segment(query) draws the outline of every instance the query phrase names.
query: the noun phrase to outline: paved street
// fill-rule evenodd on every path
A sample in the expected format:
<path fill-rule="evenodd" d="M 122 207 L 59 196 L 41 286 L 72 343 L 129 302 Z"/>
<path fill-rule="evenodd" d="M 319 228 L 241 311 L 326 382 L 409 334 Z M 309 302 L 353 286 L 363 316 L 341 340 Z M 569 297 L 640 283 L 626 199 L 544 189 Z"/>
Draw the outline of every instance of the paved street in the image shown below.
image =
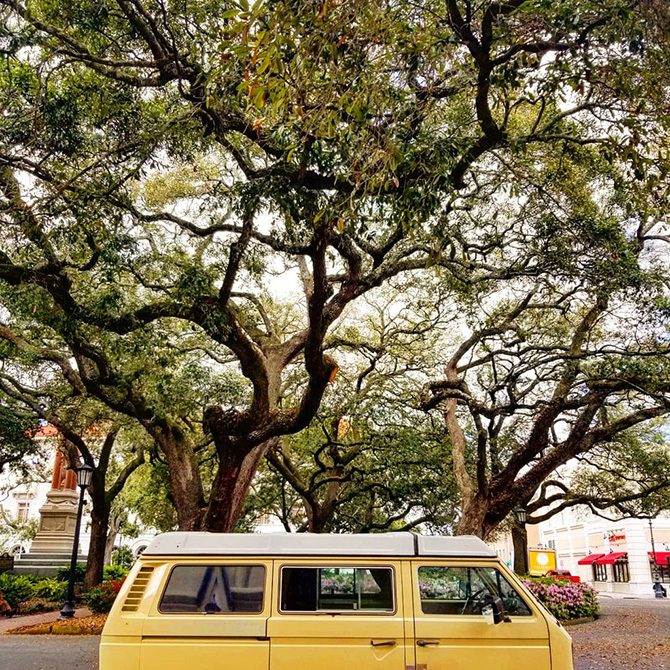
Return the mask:
<path fill-rule="evenodd" d="M 569 628 L 575 643 L 575 670 L 670 670 L 670 600 L 604 600 L 603 605 L 603 615 L 598 621 Z M 36 636 L 0 636 L 0 670 L 96 670 L 98 637 Z"/>
<path fill-rule="evenodd" d="M 13 636 L 1 635 L 0 640 L 0 669 L 5 670 L 96 670 L 98 666 L 97 659 L 99 637 L 95 636 L 79 637 L 57 636 Z"/>
<path fill-rule="evenodd" d="M 602 617 L 593 623 L 575 626 L 568 629 L 573 638 L 575 649 L 575 670 L 670 670 L 670 599 L 658 600 L 602 599 Z"/>

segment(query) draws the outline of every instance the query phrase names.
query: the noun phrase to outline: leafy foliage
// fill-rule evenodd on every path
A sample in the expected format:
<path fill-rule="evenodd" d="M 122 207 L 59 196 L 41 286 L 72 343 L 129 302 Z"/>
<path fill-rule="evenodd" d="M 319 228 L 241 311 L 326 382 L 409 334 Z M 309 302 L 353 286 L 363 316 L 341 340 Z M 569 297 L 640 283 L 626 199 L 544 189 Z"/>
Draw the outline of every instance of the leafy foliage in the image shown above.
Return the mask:
<path fill-rule="evenodd" d="M 41 598 L 54 602 L 64 601 L 67 589 L 67 582 L 54 578 L 43 578 L 34 584 L 34 595 Z"/>
<path fill-rule="evenodd" d="M 4 572 L 0 574 L 0 591 L 12 609 L 16 609 L 20 604 L 34 595 L 35 587 L 31 581 L 26 576 L 13 574 L 14 573 Z"/>
<path fill-rule="evenodd" d="M 103 575 L 103 580 L 109 580 L 113 579 L 118 581 L 125 577 L 128 572 L 128 567 L 118 564 L 108 565 L 104 566 Z"/>
<path fill-rule="evenodd" d="M 663 275 L 646 263 L 666 240 L 668 149 L 666 37 L 649 18 L 655 2 L 568 0 L 373 2 L 320 3 L 283 0 L 234 3 L 223 0 L 166 4 L 152 0 L 33 0 L 28 10 L 13 0 L 1 0 L 0 127 L 0 301 L 8 366 L 0 380 L 3 394 L 56 419 L 58 404 L 39 410 L 46 382 L 58 386 L 55 397 L 92 398 L 141 426 L 153 442 L 153 460 L 164 467 L 179 527 L 229 530 L 237 521 L 254 472 L 268 451 L 287 444 L 316 417 L 338 363 L 326 349 L 328 335 L 361 296 L 402 276 L 422 283 L 430 270 L 479 340 L 454 360 L 455 374 L 473 390 L 456 389 L 449 400 L 475 414 L 461 419 L 468 448 L 450 442 L 463 504 L 472 496 L 466 475 L 492 476 L 530 433 L 528 418 L 505 412 L 506 375 L 511 393 L 537 388 L 536 409 L 557 373 L 543 347 L 558 350 L 565 368 L 579 367 L 570 388 L 570 403 L 611 377 L 599 361 L 571 359 L 563 347 L 593 305 L 647 293 L 650 305 L 662 303 Z M 515 499 L 529 499 L 534 482 L 510 490 L 515 475 L 538 454 L 531 454 L 497 489 L 512 492 L 493 516 L 506 514 Z M 473 457 L 483 420 L 507 423 L 494 431 L 492 452 Z M 502 328 L 515 301 L 530 290 L 538 300 Z M 651 376 L 635 374 L 607 357 L 629 384 Z M 279 271 L 293 290 L 286 300 L 276 298 Z M 360 422 L 370 436 L 375 424 Z"/>
<path fill-rule="evenodd" d="M 77 563 L 75 567 L 75 583 L 83 583 L 86 571 L 86 565 L 81 563 Z M 62 567 L 57 570 L 56 576 L 56 580 L 68 582 L 70 575 L 70 570 L 69 566 L 65 567 Z"/>
<path fill-rule="evenodd" d="M 110 579 L 104 581 L 98 586 L 92 588 L 87 591 L 84 597 L 85 602 L 92 612 L 99 614 L 109 612 L 123 583 L 123 580 Z"/>
<path fill-rule="evenodd" d="M 15 405 L 9 406 L 0 402 L 0 473 L 9 464 L 18 471 L 23 467 L 27 467 L 27 459 L 36 452 L 36 446 L 29 433 L 37 427 L 35 419 Z"/>

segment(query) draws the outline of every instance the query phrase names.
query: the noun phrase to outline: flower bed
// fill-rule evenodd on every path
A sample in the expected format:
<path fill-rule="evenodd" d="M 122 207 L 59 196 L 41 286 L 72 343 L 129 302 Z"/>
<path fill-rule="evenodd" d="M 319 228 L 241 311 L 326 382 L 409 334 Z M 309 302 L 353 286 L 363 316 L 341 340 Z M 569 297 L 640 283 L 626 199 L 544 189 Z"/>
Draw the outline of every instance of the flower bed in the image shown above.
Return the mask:
<path fill-rule="evenodd" d="M 109 612 L 120 589 L 125 578 L 119 580 L 113 579 L 105 580 L 98 586 L 94 587 L 87 592 L 84 599 L 91 611 L 97 614 L 101 614 Z"/>
<path fill-rule="evenodd" d="M 524 582 L 527 587 L 544 606 L 559 620 L 569 620 L 583 618 L 590 618 L 598 616 L 600 610 L 600 606 L 597 600 L 597 592 L 591 587 L 584 583 L 574 583 L 567 580 L 552 580 L 543 579 L 535 580 L 530 578 Z"/>
<path fill-rule="evenodd" d="M 107 616 L 104 614 L 97 614 L 85 617 L 62 620 L 55 620 L 43 623 L 23 626 L 18 627 L 8 631 L 8 634 L 15 635 L 100 635 L 104 626 Z"/>
<path fill-rule="evenodd" d="M 18 615 L 49 611 L 59 608 L 65 596 L 66 583 L 52 578 L 39 578 L 35 576 L 20 575 L 7 572 L 0 574 L 0 613 L 7 615 Z"/>

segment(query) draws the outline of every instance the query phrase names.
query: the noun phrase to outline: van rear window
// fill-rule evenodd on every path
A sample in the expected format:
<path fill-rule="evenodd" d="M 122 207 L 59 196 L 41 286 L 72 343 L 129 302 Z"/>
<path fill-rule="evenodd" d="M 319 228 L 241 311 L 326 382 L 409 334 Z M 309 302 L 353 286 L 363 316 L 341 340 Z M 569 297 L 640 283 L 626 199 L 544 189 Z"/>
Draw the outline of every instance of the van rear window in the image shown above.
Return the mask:
<path fill-rule="evenodd" d="M 394 611 L 394 587 L 393 570 L 389 568 L 321 567 L 283 567 L 281 574 L 281 610 L 285 612 L 330 612 L 334 611 L 353 612 L 360 611 L 390 613 Z"/>
<path fill-rule="evenodd" d="M 163 613 L 204 613 L 211 614 L 258 613 L 262 611 L 265 579 L 265 568 L 261 565 L 188 565 L 173 568 L 159 605 L 159 610 Z"/>

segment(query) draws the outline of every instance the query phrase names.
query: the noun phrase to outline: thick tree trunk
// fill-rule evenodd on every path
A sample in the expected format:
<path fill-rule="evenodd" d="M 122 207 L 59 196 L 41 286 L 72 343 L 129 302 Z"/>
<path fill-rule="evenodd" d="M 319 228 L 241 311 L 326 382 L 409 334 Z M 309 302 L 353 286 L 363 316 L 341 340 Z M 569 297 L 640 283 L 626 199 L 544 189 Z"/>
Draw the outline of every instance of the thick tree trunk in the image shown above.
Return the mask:
<path fill-rule="evenodd" d="M 168 465 L 170 493 L 176 512 L 179 530 L 197 530 L 200 526 L 204 504 L 203 489 L 196 454 L 191 442 L 183 432 L 173 426 L 149 426 L 148 430 L 160 448 L 166 459 Z"/>
<path fill-rule="evenodd" d="M 262 459 L 269 448 L 276 443 L 276 439 L 272 439 L 251 448 L 245 448 L 237 446 L 220 451 L 219 467 L 213 483 L 208 506 L 201 529 L 212 532 L 232 532 L 242 513 L 246 496 Z"/>
<path fill-rule="evenodd" d="M 487 499 L 478 494 L 464 502 L 462 511 L 457 531 L 458 535 L 474 535 L 484 540 L 491 530 L 485 523 L 486 514 L 488 509 L 488 503 Z"/>
<path fill-rule="evenodd" d="M 104 561 L 105 565 L 111 564 L 112 554 L 115 542 L 121 523 L 121 518 L 118 514 L 112 517 L 110 516 L 108 527 L 107 537 L 105 545 L 105 554 Z"/>
<path fill-rule="evenodd" d="M 91 516 L 90 539 L 86 568 L 85 579 L 85 586 L 88 588 L 95 586 L 101 582 L 103 577 L 103 569 L 105 562 L 105 555 L 109 518 L 109 509 L 104 503 L 96 506 L 94 502 Z"/>
<path fill-rule="evenodd" d="M 514 555 L 514 572 L 520 575 L 524 575 L 528 574 L 528 569 L 527 534 L 525 526 L 521 526 L 516 523 L 512 525 L 512 536 Z"/>

